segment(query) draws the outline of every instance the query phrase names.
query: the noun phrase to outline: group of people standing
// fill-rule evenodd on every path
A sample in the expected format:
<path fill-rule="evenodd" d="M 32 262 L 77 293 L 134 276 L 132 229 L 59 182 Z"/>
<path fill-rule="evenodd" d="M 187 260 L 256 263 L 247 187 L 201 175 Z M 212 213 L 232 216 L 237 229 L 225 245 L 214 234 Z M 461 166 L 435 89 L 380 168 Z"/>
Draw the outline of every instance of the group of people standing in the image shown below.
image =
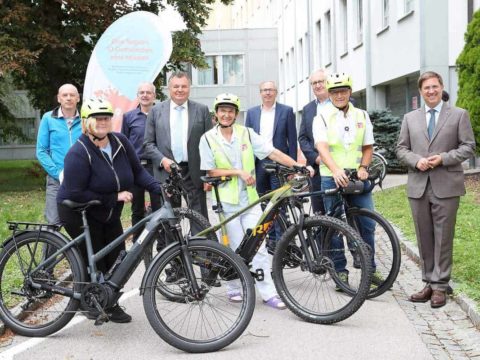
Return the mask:
<path fill-rule="evenodd" d="M 38 133 L 37 157 L 47 172 L 46 217 L 49 224 L 63 223 L 70 236 L 75 237 L 82 231 L 80 214 L 61 204 L 66 198 L 80 203 L 99 199 L 103 205 L 90 208 L 87 214 L 95 252 L 123 233 L 120 217 L 124 202 L 132 202 L 132 225 L 145 217 L 144 188 L 149 191 L 153 210 L 158 209 L 162 202 L 160 185 L 169 176 L 171 163 L 179 164 L 190 207 L 208 218 L 205 186 L 199 178 L 206 173 L 211 176 L 230 175 L 233 180 L 220 186 L 220 197 L 227 215 L 236 212 L 257 199 L 258 195 L 279 187 L 278 180 L 263 170 L 264 162 L 275 161 L 287 166 L 300 165 L 297 161 L 297 131 L 293 108 L 276 102 L 277 88 L 273 81 L 262 82 L 259 87 L 262 104 L 247 110 L 245 126 L 235 123 L 241 107 L 239 98 L 233 94 L 220 94 L 214 100 L 215 126 L 212 122 L 208 107 L 189 99 L 191 82 L 186 72 L 174 72 L 168 80 L 169 99 L 154 105 L 156 90 L 152 83 L 141 83 L 138 88 L 138 107 L 124 115 L 121 133 L 112 132 L 113 109 L 110 103 L 97 99 L 84 100 L 79 114 L 77 107 L 80 100 L 77 89 L 69 83 L 60 87 L 57 97 L 60 106 L 43 116 Z M 414 218 L 422 261 L 422 278 L 426 285 L 425 289 L 411 297 L 411 301 L 431 301 L 432 307 L 443 306 L 451 270 L 451 254 L 458 197 L 465 192 L 461 162 L 473 155 L 475 144 L 467 112 L 442 102 L 443 82 L 439 74 L 428 72 L 421 75 L 418 86 L 426 105 L 405 115 L 397 149 L 398 156 L 409 168 L 408 194 Z M 344 168 L 356 168 L 360 179 L 367 179 L 373 151 L 373 128 L 367 112 L 356 108 L 351 101 L 353 84 L 350 76 L 342 73 L 328 75 L 323 69 L 311 73 L 310 82 L 315 98 L 303 108 L 298 141 L 312 175 L 313 190 L 344 186 L 348 181 Z M 286 307 L 277 295 L 270 274 L 270 260 L 264 243 L 253 260 L 252 268 L 264 270 L 265 280 L 256 283 L 261 296 L 268 306 L 282 310 Z M 235 249 L 239 244 L 245 231 L 255 225 L 262 211 L 258 205 L 226 225 L 231 247 Z M 98 264 L 99 271 L 108 271 L 125 245 L 121 245 Z M 315 212 L 329 211 L 334 199 L 314 197 L 311 202 Z M 334 269 L 348 282 L 348 271 L 344 253 L 338 252 Z M 110 320 L 118 322 L 129 322 L 132 318 L 117 305 L 110 310 Z M 352 195 L 351 201 L 356 205 L 373 209 L 371 194 Z M 372 234 L 364 239 L 374 249 L 373 227 L 365 220 L 360 224 Z M 278 227 L 269 234 L 269 248 L 273 249 L 281 231 Z M 243 301 L 233 285 L 228 290 L 228 297 L 231 302 Z M 181 199 L 173 199 L 173 207 L 181 205 Z"/>

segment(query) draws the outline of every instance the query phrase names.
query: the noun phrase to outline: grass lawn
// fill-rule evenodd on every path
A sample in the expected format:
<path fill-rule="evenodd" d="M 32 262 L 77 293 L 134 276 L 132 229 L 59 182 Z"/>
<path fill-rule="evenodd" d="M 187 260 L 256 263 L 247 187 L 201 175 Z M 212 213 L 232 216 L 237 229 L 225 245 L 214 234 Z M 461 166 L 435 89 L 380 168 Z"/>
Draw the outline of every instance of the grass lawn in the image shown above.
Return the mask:
<path fill-rule="evenodd" d="M 456 230 L 454 242 L 453 257 L 453 268 L 452 275 L 453 279 L 458 286 L 458 291 L 462 292 L 480 304 L 480 266 L 478 266 L 478 260 L 480 256 L 480 183 L 479 179 L 467 178 L 467 195 L 461 198 L 460 207 L 457 215 Z M 406 238 L 416 243 L 415 231 L 408 201 L 406 195 L 406 186 L 385 190 L 374 194 L 375 204 L 376 209 L 402 230 Z"/>

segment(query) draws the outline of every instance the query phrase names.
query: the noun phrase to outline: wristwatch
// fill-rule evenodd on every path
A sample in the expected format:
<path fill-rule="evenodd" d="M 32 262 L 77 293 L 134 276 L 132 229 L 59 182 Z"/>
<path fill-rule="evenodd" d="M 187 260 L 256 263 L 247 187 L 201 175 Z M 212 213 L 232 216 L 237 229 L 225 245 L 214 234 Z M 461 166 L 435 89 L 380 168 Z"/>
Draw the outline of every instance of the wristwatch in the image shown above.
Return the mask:
<path fill-rule="evenodd" d="M 360 164 L 358 168 L 361 169 L 359 168 L 364 168 L 368 173 L 369 169 L 369 166 L 367 165 Z"/>

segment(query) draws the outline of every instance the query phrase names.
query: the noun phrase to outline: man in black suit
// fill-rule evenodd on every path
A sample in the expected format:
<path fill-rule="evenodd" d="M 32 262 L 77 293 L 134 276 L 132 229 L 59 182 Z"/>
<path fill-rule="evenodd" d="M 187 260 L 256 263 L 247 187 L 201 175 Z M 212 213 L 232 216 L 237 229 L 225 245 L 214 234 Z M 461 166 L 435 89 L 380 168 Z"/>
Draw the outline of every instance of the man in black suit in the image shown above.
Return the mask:
<path fill-rule="evenodd" d="M 321 190 L 321 182 L 319 168 L 320 158 L 317 150 L 315 147 L 312 129 L 313 120 L 322 107 L 330 102 L 327 91 L 325 86 L 325 82 L 327 75 L 325 70 L 321 69 L 315 71 L 311 74 L 309 79 L 315 98 L 315 99 L 303 107 L 302 114 L 302 118 L 299 133 L 298 140 L 301 149 L 307 161 L 307 165 L 312 167 L 316 173 L 312 179 L 312 185 L 313 191 L 317 191 Z M 325 213 L 322 197 L 318 196 L 311 197 L 312 207 L 315 213 L 322 212 L 320 213 Z"/>
<path fill-rule="evenodd" d="M 148 114 L 144 138 L 145 154 L 152 161 L 155 178 L 163 182 L 169 177 L 171 163 L 176 163 L 181 167 L 184 184 L 188 194 L 190 208 L 199 212 L 208 219 L 208 211 L 206 203 L 206 195 L 203 189 L 203 184 L 200 177 L 206 173 L 200 171 L 200 165 L 199 144 L 201 136 L 212 127 L 211 119 L 208 107 L 202 104 L 189 100 L 191 82 L 187 74 L 183 72 L 176 72 L 170 76 L 168 83 L 170 99 L 155 105 Z M 177 208 L 181 205 L 178 199 L 172 199 L 172 206 Z"/>

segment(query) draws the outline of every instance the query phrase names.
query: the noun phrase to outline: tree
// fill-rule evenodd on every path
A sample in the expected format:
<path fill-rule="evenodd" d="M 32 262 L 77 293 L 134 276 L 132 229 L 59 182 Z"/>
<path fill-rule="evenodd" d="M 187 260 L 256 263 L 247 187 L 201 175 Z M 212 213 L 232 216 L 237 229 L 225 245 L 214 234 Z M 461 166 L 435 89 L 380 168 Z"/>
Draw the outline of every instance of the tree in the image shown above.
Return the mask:
<path fill-rule="evenodd" d="M 373 125 L 375 140 L 375 144 L 382 150 L 382 154 L 388 162 L 388 172 L 405 172 L 406 168 L 398 161 L 395 152 L 396 145 L 400 130 L 401 122 L 399 118 L 393 115 L 389 109 L 384 110 L 375 110 L 370 112 L 369 115 Z"/>
<path fill-rule="evenodd" d="M 210 9 L 209 5 L 213 4 L 216 0 L 138 0 L 134 2 L 125 0 L 108 0 L 104 1 L 92 0 L 52 0 L 48 1 L 36 0 L 3 1 L 0 11 L 0 78 L 6 74 L 11 74 L 17 86 L 28 89 L 33 106 L 44 111 L 56 105 L 55 96 L 59 86 L 65 83 L 73 83 L 82 91 L 87 65 L 95 44 L 107 27 L 118 18 L 130 12 L 142 10 L 157 13 L 168 3 L 178 10 L 187 26 L 187 30 L 176 32 L 173 36 L 173 52 L 166 69 L 182 68 L 182 63 L 189 63 L 196 67 L 206 67 L 198 36 L 201 32 L 201 27 L 205 25 Z M 226 5 L 234 0 L 220 0 Z M 5 105 L 0 99 L 0 108 Z"/>
<path fill-rule="evenodd" d="M 480 144 L 480 101 L 478 100 L 480 96 L 480 10 L 474 13 L 472 20 L 469 24 L 465 36 L 465 45 L 456 62 L 459 79 L 459 89 L 458 93 L 457 106 L 461 107 L 469 111 L 471 121 L 477 144 Z M 480 147 L 477 145 L 477 152 L 480 153 Z"/>

